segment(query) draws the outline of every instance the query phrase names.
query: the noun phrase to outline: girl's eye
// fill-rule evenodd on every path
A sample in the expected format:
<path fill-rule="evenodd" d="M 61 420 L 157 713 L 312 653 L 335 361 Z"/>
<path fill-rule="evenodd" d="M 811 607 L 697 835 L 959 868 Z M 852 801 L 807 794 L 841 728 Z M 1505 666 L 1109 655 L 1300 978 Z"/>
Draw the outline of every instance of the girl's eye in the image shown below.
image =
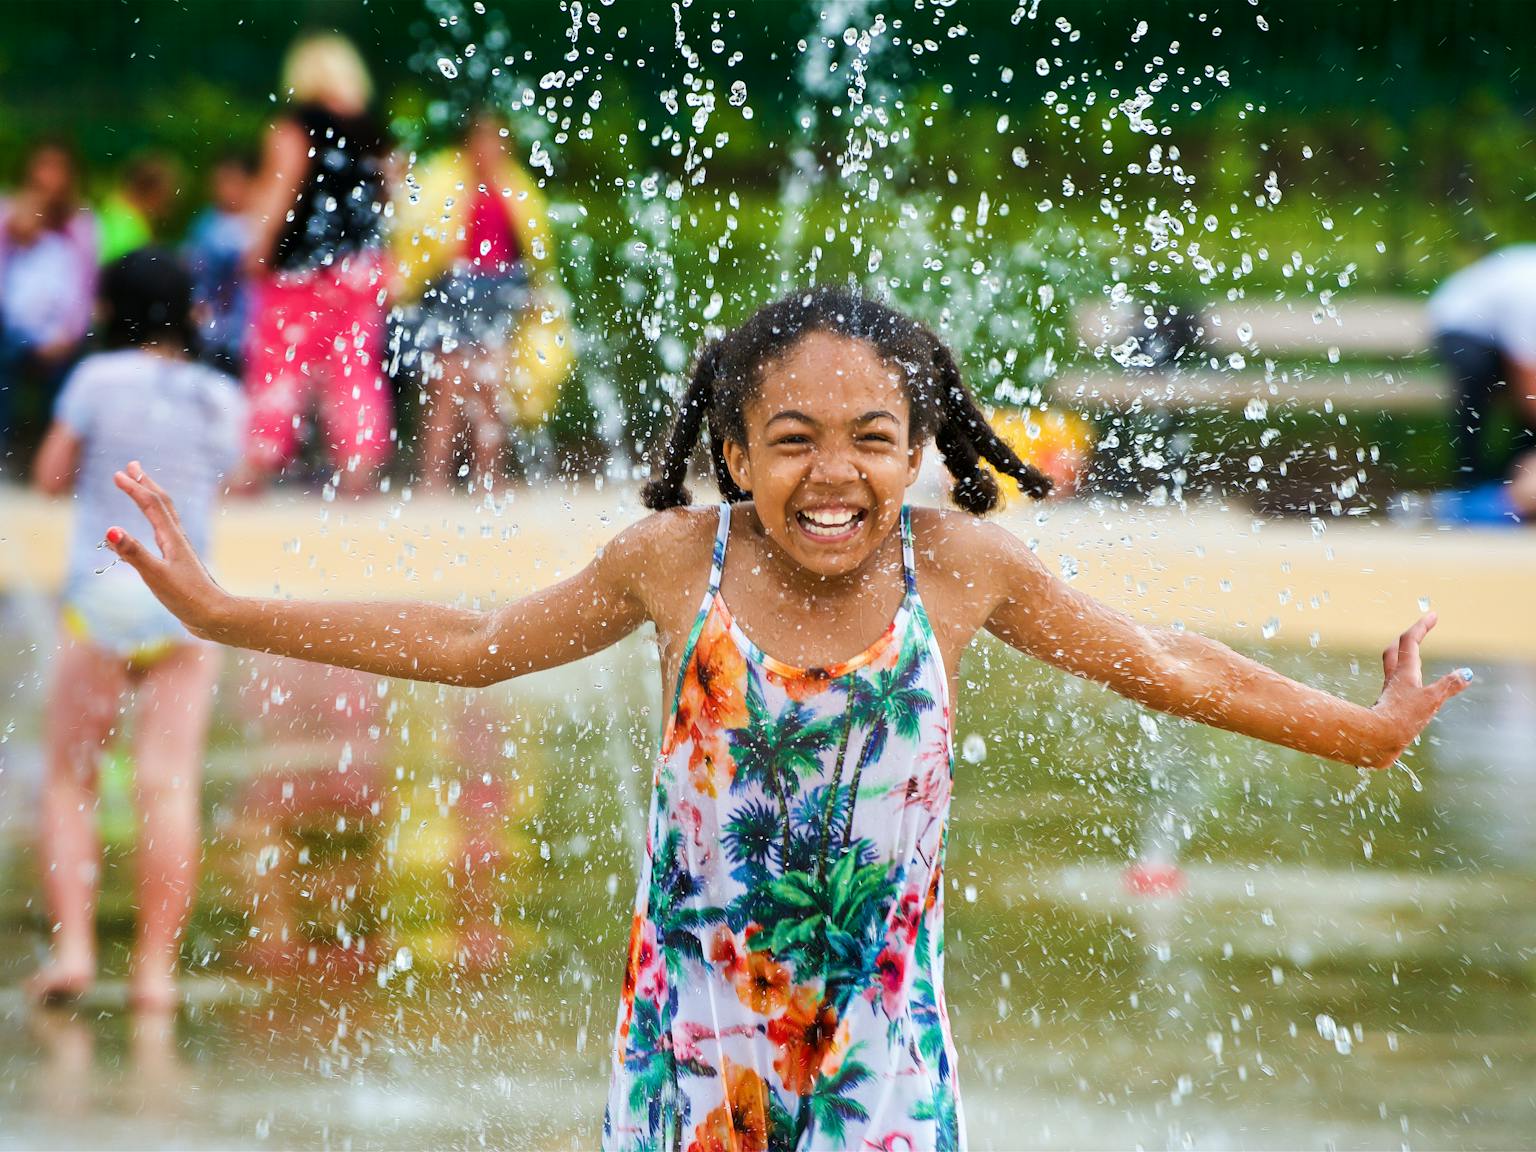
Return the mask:
<path fill-rule="evenodd" d="M 885 444 L 894 444 L 894 440 L 890 435 L 882 433 L 869 433 L 860 438 L 866 441 Z"/>
<path fill-rule="evenodd" d="M 779 438 L 773 441 L 773 446 L 796 445 L 807 443 L 808 439 L 806 436 L 798 434 L 791 434 Z"/>

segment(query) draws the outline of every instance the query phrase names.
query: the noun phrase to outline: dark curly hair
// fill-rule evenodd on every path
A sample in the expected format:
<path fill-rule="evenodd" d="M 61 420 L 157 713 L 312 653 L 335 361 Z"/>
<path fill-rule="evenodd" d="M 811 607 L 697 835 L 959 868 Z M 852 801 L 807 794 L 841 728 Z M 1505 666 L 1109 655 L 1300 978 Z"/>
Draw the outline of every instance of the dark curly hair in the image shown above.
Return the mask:
<path fill-rule="evenodd" d="M 791 295 L 757 310 L 745 323 L 701 348 L 655 476 L 642 490 L 643 504 L 654 511 L 691 503 L 685 482 L 690 455 L 707 421 L 716 482 L 725 501 L 739 502 L 750 498 L 731 479 L 721 447 L 725 440 L 745 443 L 744 407 L 759 385 L 762 366 L 788 353 L 803 337 L 819 331 L 868 342 L 885 361 L 901 370 L 910 410 L 910 438 L 915 447 L 934 439 L 955 482 L 951 498 L 964 510 L 980 516 L 997 508 L 1000 496 L 995 476 L 980 465 L 983 459 L 1018 482 L 1022 490 L 1035 498 L 1048 494 L 1053 484 L 1042 472 L 1020 460 L 991 427 L 966 386 L 952 353 L 928 327 L 886 305 L 846 289 L 822 287 Z"/>

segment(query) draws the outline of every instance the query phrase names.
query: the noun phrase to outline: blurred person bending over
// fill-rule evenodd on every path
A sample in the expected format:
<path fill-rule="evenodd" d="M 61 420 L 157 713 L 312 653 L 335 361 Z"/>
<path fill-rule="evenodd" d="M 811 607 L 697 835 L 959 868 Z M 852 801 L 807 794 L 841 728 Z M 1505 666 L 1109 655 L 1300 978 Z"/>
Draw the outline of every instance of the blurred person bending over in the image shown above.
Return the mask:
<path fill-rule="evenodd" d="M 79 351 L 90 324 L 98 269 L 98 228 L 94 216 L 79 200 L 77 163 L 71 149 L 61 142 L 45 142 L 35 147 L 26 160 L 22 185 L 0 205 L 0 450 L 9 468 L 13 449 L 24 451 L 35 441 L 60 382 Z"/>
<path fill-rule="evenodd" d="M 1499 250 L 1454 274 L 1431 295 L 1428 306 L 1436 350 L 1449 372 L 1455 389 L 1451 433 L 1454 458 L 1456 499 L 1445 507 L 1453 516 L 1500 519 L 1520 514 L 1514 503 L 1520 477 L 1536 467 L 1536 244 L 1514 246 Z M 1513 441 L 1501 447 L 1490 443 L 1489 426 L 1501 405 L 1506 406 L 1514 424 Z"/>
<path fill-rule="evenodd" d="M 216 161 L 209 182 L 210 203 L 193 219 L 182 253 L 192 276 L 194 314 L 199 340 L 198 355 L 207 363 L 229 373 L 239 375 L 249 313 L 245 267 L 251 243 L 251 227 L 247 215 L 255 166 L 251 158 L 241 154 L 229 154 Z"/>
<path fill-rule="evenodd" d="M 509 428 L 522 417 L 508 391 L 509 359 L 520 354 L 519 331 L 528 324 L 527 309 L 536 297 L 547 305 L 556 281 L 542 193 L 506 148 L 504 125 L 484 110 L 471 116 L 461 142 L 428 157 L 412 172 L 417 195 L 396 204 L 393 237 L 403 298 L 420 293 L 406 326 L 421 367 L 424 404 L 419 481 L 426 492 L 445 490 L 461 436 L 469 459 L 467 473 L 485 485 L 495 481 Z"/>
<path fill-rule="evenodd" d="M 245 378 L 252 411 L 246 478 L 257 481 L 291 463 L 299 447 L 299 427 L 311 403 L 315 404 L 337 487 L 354 494 L 369 489 L 394 437 L 392 397 L 381 364 L 385 330 L 384 269 L 380 245 L 387 146 L 384 133 L 368 111 L 373 87 L 361 57 L 347 39 L 330 34 L 303 38 L 289 51 L 283 83 L 294 103 L 292 110 L 269 129 L 262 166 L 252 194 L 252 241 L 247 260 L 252 321 L 245 350 Z"/>
<path fill-rule="evenodd" d="M 192 907 L 200 852 L 199 784 L 220 650 L 196 639 L 150 595 L 129 567 L 105 563 L 98 543 L 109 525 L 129 515 L 128 499 L 114 486 L 113 473 L 133 459 L 177 477 L 187 497 L 179 507 L 181 525 L 206 545 L 219 480 L 238 462 L 244 421 L 243 404 L 235 380 L 191 360 L 190 281 L 171 251 L 144 247 L 106 268 L 100 301 L 110 350 L 89 356 L 69 375 L 36 462 L 35 483 L 48 495 L 72 493 L 75 511 L 63 597 L 62 626 L 46 707 L 46 763 L 42 797 L 39 855 L 52 942 L 52 960 L 29 981 L 29 992 L 40 1001 L 74 997 L 87 990 L 96 973 L 94 917 L 102 855 L 95 820 L 99 761 L 112 736 L 123 728 L 126 694 L 137 696 L 133 750 L 139 829 L 136 864 L 138 921 L 130 978 L 130 1000 L 137 1009 L 165 1010 L 175 1005 L 179 944 Z"/>

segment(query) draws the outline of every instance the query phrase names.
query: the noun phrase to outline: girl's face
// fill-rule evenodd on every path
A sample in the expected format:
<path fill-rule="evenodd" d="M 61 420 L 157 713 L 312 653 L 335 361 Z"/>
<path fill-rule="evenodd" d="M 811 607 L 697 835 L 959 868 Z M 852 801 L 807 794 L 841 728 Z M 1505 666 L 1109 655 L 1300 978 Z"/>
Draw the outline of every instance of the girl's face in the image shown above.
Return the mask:
<path fill-rule="evenodd" d="M 886 363 L 869 343 L 829 333 L 815 332 L 800 339 L 788 352 L 762 366 L 757 394 L 743 409 L 746 444 L 726 440 L 722 450 L 733 479 L 750 495 L 767 536 L 803 568 L 826 578 L 857 571 L 898 523 L 905 490 L 917 476 L 922 450 L 909 444 L 909 406 L 900 370 Z"/>

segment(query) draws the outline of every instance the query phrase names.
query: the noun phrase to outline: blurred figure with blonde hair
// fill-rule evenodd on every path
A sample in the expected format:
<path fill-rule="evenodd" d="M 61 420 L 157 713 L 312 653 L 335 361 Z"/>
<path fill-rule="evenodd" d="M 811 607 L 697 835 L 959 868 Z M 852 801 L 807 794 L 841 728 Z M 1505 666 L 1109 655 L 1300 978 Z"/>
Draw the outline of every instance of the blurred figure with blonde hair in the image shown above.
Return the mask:
<path fill-rule="evenodd" d="M 292 108 L 270 128 L 251 199 L 252 239 L 246 268 L 251 281 L 252 324 L 246 349 L 246 384 L 252 412 L 246 478 L 257 482 L 290 464 L 299 447 L 299 426 L 312 404 L 316 408 L 336 486 L 350 494 L 366 490 L 387 458 L 394 435 L 392 397 L 381 367 L 385 328 L 380 226 L 385 200 L 386 134 L 369 112 L 373 91 L 367 68 L 352 43 L 335 33 L 304 37 L 291 48 L 282 75 Z"/>

